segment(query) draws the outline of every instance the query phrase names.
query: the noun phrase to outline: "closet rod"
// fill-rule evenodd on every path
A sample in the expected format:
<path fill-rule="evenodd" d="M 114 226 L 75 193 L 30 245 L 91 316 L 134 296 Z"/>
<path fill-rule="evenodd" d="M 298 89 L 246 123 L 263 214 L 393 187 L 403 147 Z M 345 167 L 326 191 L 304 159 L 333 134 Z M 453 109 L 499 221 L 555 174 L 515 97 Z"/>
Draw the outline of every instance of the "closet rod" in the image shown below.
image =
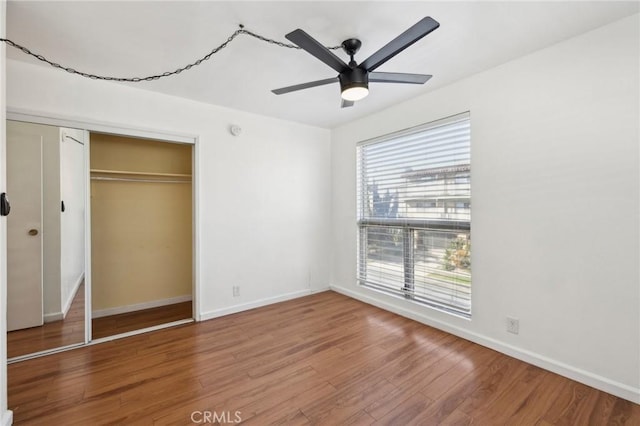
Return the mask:
<path fill-rule="evenodd" d="M 131 182 L 154 183 L 191 183 L 191 180 L 169 180 L 165 179 L 161 180 L 157 179 L 149 179 L 127 178 L 103 177 L 92 176 L 90 180 L 107 181 L 112 181 Z"/>

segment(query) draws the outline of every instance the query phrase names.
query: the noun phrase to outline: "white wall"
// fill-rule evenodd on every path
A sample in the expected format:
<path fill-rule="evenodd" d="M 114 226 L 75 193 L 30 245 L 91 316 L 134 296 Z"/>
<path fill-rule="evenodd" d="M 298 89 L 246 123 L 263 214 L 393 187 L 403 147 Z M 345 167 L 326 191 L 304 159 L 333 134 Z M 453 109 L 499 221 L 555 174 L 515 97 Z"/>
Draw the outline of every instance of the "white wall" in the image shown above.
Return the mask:
<path fill-rule="evenodd" d="M 84 146 L 76 141 L 84 142 L 85 131 L 79 129 L 61 128 L 59 132 L 60 138 L 59 148 L 60 164 L 60 190 L 57 202 L 60 222 L 60 266 L 61 308 L 62 312 L 66 316 L 84 275 L 85 236 L 84 232 L 85 208 L 85 173 Z M 65 212 L 60 212 L 60 200 L 65 202 Z"/>
<path fill-rule="evenodd" d="M 329 281 L 330 159 L 330 131 L 209 105 L 151 92 L 122 85 L 86 79 L 46 67 L 7 60 L 7 109 L 36 111 L 43 115 L 61 116 L 90 122 L 111 123 L 118 126 L 184 135 L 197 135 L 199 159 L 196 165 L 197 213 L 200 219 L 199 242 L 199 278 L 201 289 L 198 301 L 202 318 L 209 318 L 260 304 L 328 288 Z M 240 125 L 244 132 L 238 137 L 232 136 L 228 130 L 231 123 Z M 233 297 L 232 286 L 240 286 L 240 297 Z"/>
<path fill-rule="evenodd" d="M 12 422 L 12 412 L 8 410 L 7 397 L 7 347 L 6 331 L 7 327 L 6 318 L 7 313 L 6 306 L 7 287 L 6 250 L 7 222 L 5 217 L 0 217 L 0 425 L 10 425 Z M 0 192 L 6 192 L 6 79 L 6 48 L 4 43 L 0 43 Z M 6 1 L 0 1 L 0 37 L 6 37 Z"/>
<path fill-rule="evenodd" d="M 636 402 L 640 402 L 639 185 L 639 28 L 638 14 L 503 65 L 334 130 L 332 134 L 332 286 L 342 292 L 458 334 Z M 462 112 L 471 111 L 472 159 L 473 319 L 468 321 L 379 294 L 356 285 L 355 142 Z M 507 315 L 520 319 L 520 335 L 507 334 L 505 329 Z"/>

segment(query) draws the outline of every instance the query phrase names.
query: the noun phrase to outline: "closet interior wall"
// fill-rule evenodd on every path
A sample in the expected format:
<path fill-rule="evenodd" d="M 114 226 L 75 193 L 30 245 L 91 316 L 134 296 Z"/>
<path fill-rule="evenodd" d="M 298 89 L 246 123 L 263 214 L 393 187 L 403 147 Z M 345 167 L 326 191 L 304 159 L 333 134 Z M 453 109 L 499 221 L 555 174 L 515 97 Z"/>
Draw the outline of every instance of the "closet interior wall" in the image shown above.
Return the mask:
<path fill-rule="evenodd" d="M 92 298 L 92 319 L 187 301 L 192 298 L 192 145 L 186 145 L 96 133 L 90 135 L 91 198 Z"/>

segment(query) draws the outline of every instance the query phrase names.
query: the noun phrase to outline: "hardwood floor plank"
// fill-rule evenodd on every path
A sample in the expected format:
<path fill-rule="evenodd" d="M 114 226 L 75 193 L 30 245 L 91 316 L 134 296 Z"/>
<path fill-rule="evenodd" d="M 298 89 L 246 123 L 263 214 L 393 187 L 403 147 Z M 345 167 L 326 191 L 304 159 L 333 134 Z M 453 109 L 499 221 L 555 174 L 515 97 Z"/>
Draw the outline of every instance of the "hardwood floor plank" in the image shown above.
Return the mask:
<path fill-rule="evenodd" d="M 288 425 L 295 426 L 301 426 L 312 425 L 309 421 L 300 410 L 296 410 L 293 414 L 287 417 L 280 419 L 273 424 L 277 425 L 290 426 Z"/>
<path fill-rule="evenodd" d="M 402 402 L 380 419 L 373 424 L 376 425 L 386 425 L 390 426 L 399 425 L 408 425 L 415 424 L 416 418 L 430 406 L 434 401 L 419 393 L 414 393 L 414 394 Z"/>
<path fill-rule="evenodd" d="M 612 425 L 623 425 L 627 424 L 632 425 L 640 425 L 640 405 L 632 403 L 628 401 L 616 398 L 616 400 L 607 424 Z"/>
<path fill-rule="evenodd" d="M 465 426 L 472 425 L 473 421 L 471 417 L 465 413 L 456 409 L 451 412 L 451 414 L 443 419 L 439 424 L 439 426 Z M 527 425 L 527 423 L 513 423 L 519 425 Z"/>
<path fill-rule="evenodd" d="M 285 380 L 280 381 L 274 385 L 268 393 L 264 393 L 264 395 L 247 399 L 231 397 L 224 405 L 234 411 L 241 412 L 243 419 L 255 417 L 261 419 L 263 418 L 263 414 L 272 408 L 277 406 L 284 407 L 299 407 L 312 402 L 324 394 L 329 394 L 335 392 L 335 388 L 330 392 L 327 391 L 332 388 L 314 370 L 314 374 L 301 375 Z M 296 405 L 289 405 L 294 402 Z"/>
<path fill-rule="evenodd" d="M 498 373 L 505 364 L 505 359 L 496 352 L 492 351 L 484 351 L 486 358 L 485 362 L 479 363 L 471 370 L 462 379 L 457 381 L 453 380 L 444 393 L 442 386 L 436 383 L 439 379 L 433 382 L 434 386 L 434 390 L 430 390 L 430 384 L 426 388 L 427 392 L 434 394 L 434 403 L 429 406 L 427 410 L 420 414 L 418 420 L 427 421 L 433 424 L 437 424 L 451 422 L 455 423 L 460 422 L 464 424 L 472 422 L 472 418 L 459 409 L 465 401 L 477 392 L 482 393 L 483 391 L 481 387 L 484 383 L 491 382 L 491 378 L 501 377 Z M 416 386 L 403 388 L 416 392 Z M 456 369 L 452 372 L 457 375 Z M 460 368 L 461 371 L 465 371 L 465 368 Z"/>
<path fill-rule="evenodd" d="M 566 381 L 554 374 L 546 374 L 540 384 L 540 388 L 546 390 L 543 392 L 534 392 L 527 401 L 526 409 L 520 410 L 509 419 L 509 422 L 515 424 L 535 424 L 541 421 L 549 411 L 551 407 L 556 401 L 558 394 L 562 392 L 562 388 L 566 385 Z"/>
<path fill-rule="evenodd" d="M 317 337 L 313 337 L 305 344 L 296 343 L 291 345 L 289 349 L 285 348 L 266 357 L 262 357 L 256 361 L 254 359 L 254 365 L 246 372 L 252 377 L 259 377 L 280 369 L 290 364 L 303 360 L 307 357 L 317 353 L 331 350 L 333 346 L 338 344 L 343 343 L 357 339 L 357 333 L 350 333 L 341 336 L 338 332 L 333 333 L 326 333 Z"/>
<path fill-rule="evenodd" d="M 472 418 L 480 424 L 507 424 L 509 418 L 527 407 L 531 394 L 535 392 L 542 381 L 547 372 L 537 367 L 528 364 L 524 373 L 516 381 L 512 382 L 510 386 L 506 387 L 502 394 L 489 405 L 477 410 L 472 414 Z"/>
<path fill-rule="evenodd" d="M 553 402 L 541 420 L 554 424 L 559 423 L 563 417 L 566 419 L 571 418 L 575 413 L 580 402 L 586 395 L 589 389 L 588 386 L 572 381 L 562 381 L 561 388 L 556 392 L 556 396 Z"/>
<path fill-rule="evenodd" d="M 396 387 L 384 397 L 374 401 L 366 407 L 365 411 L 373 418 L 377 420 L 381 419 L 405 401 L 410 398 L 418 392 L 418 386 L 410 386 L 408 387 Z"/>
<path fill-rule="evenodd" d="M 242 407 L 243 424 L 260 426 L 266 424 L 282 424 L 293 415 L 302 414 L 297 407 L 306 406 L 311 404 L 318 399 L 328 398 L 336 392 L 336 388 L 325 382 L 324 383 L 314 384 L 313 388 L 300 392 L 295 388 L 291 387 L 285 396 L 281 400 L 270 405 L 264 405 L 264 399 L 259 401 L 257 406 L 252 404 Z"/>
<path fill-rule="evenodd" d="M 587 423 L 592 424 L 606 424 L 608 423 L 616 403 L 616 398 L 612 395 L 602 392 L 596 390 L 596 400 L 593 404 L 591 413 Z"/>
<path fill-rule="evenodd" d="M 371 425 L 375 423 L 375 419 L 374 419 L 365 411 L 360 411 L 346 420 L 342 424 L 346 426 L 367 426 Z"/>
<path fill-rule="evenodd" d="M 363 351 L 356 356 L 349 357 L 349 362 L 344 364 L 345 368 L 341 369 L 337 372 L 326 371 L 326 374 L 331 384 L 339 388 L 348 386 L 358 382 L 365 381 L 371 376 L 382 377 L 384 376 L 378 372 L 390 363 L 402 364 L 402 361 L 414 355 L 419 350 L 410 344 L 404 344 L 397 347 L 390 351 L 381 351 L 377 350 Z M 352 368 L 353 364 L 363 366 L 357 369 Z"/>
<path fill-rule="evenodd" d="M 506 389 L 522 375 L 524 374 L 527 364 L 512 358 L 504 357 L 500 357 L 497 362 L 492 365 L 492 373 L 485 380 L 480 382 L 474 392 L 468 395 L 458 408 L 460 410 L 470 415 L 495 402 Z"/>
<path fill-rule="evenodd" d="M 172 386 L 184 393 L 198 393 L 204 391 L 199 381 L 195 377 L 180 378 L 180 379 L 170 376 L 165 377 L 147 381 L 120 393 L 120 402 L 121 412 L 125 413 L 131 410 L 138 411 L 147 405 L 151 402 L 155 404 L 162 401 L 167 401 L 173 398 L 173 394 L 167 394 L 166 389 Z"/>
<path fill-rule="evenodd" d="M 386 376 L 390 382 L 399 387 L 405 387 L 414 385 L 418 386 L 422 381 L 423 376 L 429 373 L 433 365 L 457 349 L 459 345 L 463 345 L 465 341 L 459 339 L 452 335 L 447 335 L 434 341 L 430 345 L 426 345 L 424 351 L 423 356 L 414 358 L 395 369 L 389 372 Z"/>
<path fill-rule="evenodd" d="M 301 407 L 301 410 L 312 424 L 319 424 L 334 425 L 341 424 L 350 418 L 362 411 L 374 401 L 383 397 L 394 389 L 394 386 L 384 379 L 369 382 L 364 386 L 354 387 L 342 390 L 338 389 L 336 393 L 328 398 L 321 399 L 310 405 Z"/>
<path fill-rule="evenodd" d="M 473 343 L 467 349 L 451 355 L 446 358 L 456 363 L 444 373 L 432 381 L 423 386 L 422 393 L 429 398 L 433 400 L 438 400 L 451 389 L 455 387 L 458 383 L 468 378 L 476 372 L 482 371 L 485 366 L 498 357 L 498 353 L 487 349 Z"/>
<path fill-rule="evenodd" d="M 14 410 L 14 424 L 115 425 L 193 425 L 192 415 L 208 411 L 229 417 L 239 411 L 245 424 L 320 425 L 470 425 L 560 425 L 565 424 L 640 425 L 640 406 L 596 390 L 438 330 L 332 292 L 325 292 L 207 321 L 154 332 L 8 365 L 9 408 Z"/>
<path fill-rule="evenodd" d="M 17 416 L 23 420 L 32 420 L 36 422 L 41 418 L 47 418 L 51 412 L 58 412 L 75 406 L 83 403 L 83 396 L 81 392 L 79 393 L 74 393 L 67 396 L 63 396 L 51 401 L 44 400 L 44 401 L 33 400 L 26 403 L 17 405 L 14 409 L 14 417 Z"/>
<path fill-rule="evenodd" d="M 85 425 L 98 423 L 99 419 L 108 419 L 116 413 L 119 405 L 117 396 L 111 396 L 102 399 L 79 403 L 80 404 L 67 401 L 62 405 L 46 407 L 47 408 L 44 412 L 30 411 L 14 412 L 14 424 L 19 424 L 25 420 L 32 424 L 43 424 L 46 420 L 46 424 L 73 425 Z M 106 422 L 102 420 L 100 422 Z"/>
<path fill-rule="evenodd" d="M 281 371 L 249 381 L 246 385 L 239 386 L 235 386 L 223 394 L 224 400 L 224 406 L 233 409 L 240 409 L 250 404 L 255 404 L 263 398 L 275 398 L 277 401 L 277 395 L 288 387 L 296 387 L 301 391 L 307 390 L 309 386 L 314 386 L 322 381 L 317 377 L 317 372 L 310 367 L 302 365 L 292 365 L 282 369 Z"/>

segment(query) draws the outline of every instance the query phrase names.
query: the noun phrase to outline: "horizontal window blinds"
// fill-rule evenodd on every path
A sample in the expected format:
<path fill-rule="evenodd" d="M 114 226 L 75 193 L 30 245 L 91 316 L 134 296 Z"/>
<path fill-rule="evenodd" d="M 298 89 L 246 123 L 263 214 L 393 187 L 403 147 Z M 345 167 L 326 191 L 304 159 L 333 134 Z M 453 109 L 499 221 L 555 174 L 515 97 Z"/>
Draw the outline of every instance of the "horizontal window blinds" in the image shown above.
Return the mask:
<path fill-rule="evenodd" d="M 357 148 L 357 195 L 359 238 L 358 261 L 358 280 L 363 285 L 398 295 L 464 316 L 471 316 L 471 249 L 470 230 L 471 208 L 470 120 L 468 114 L 463 114 L 360 144 Z"/>

